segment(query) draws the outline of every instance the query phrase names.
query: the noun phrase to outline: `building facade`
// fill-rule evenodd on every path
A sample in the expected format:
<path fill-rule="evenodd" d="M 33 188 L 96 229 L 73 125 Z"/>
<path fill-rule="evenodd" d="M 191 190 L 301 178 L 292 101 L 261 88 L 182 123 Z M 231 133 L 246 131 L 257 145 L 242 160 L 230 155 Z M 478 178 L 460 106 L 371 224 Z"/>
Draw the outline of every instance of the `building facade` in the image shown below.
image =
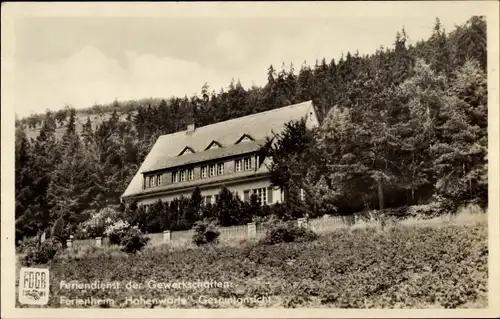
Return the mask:
<path fill-rule="evenodd" d="M 319 125 L 312 101 L 292 105 L 197 128 L 193 125 L 189 125 L 186 131 L 160 136 L 122 196 L 122 201 L 137 200 L 138 205 L 150 206 L 160 199 L 166 203 L 182 196 L 189 198 L 196 187 L 200 188 L 204 201 L 214 203 L 222 187 L 227 188 L 242 200 L 248 200 L 252 194 L 256 195 L 260 203 L 269 205 L 284 201 L 282 190 L 271 185 L 269 166 L 272 159 L 264 157 L 259 151 L 265 144 L 272 140 L 273 136 L 280 133 L 288 122 L 305 118 L 307 127 L 312 128 Z"/>

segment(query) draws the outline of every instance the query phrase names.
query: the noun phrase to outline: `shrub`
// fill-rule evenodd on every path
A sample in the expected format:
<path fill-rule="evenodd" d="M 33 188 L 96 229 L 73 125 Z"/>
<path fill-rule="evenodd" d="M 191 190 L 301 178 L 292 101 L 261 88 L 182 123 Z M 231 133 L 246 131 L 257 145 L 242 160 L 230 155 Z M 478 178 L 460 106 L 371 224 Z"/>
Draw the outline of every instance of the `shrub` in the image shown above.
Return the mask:
<path fill-rule="evenodd" d="M 104 233 L 109 239 L 109 243 L 112 245 L 120 245 L 123 237 L 130 228 L 130 225 L 126 222 L 119 220 L 107 228 Z"/>
<path fill-rule="evenodd" d="M 217 229 L 217 224 L 214 222 L 206 220 L 196 222 L 194 229 L 193 242 L 198 246 L 204 245 L 210 243 L 217 243 L 220 233 Z"/>
<path fill-rule="evenodd" d="M 57 253 L 61 250 L 62 246 L 60 242 L 56 240 L 51 238 L 51 239 L 46 240 L 37 247 L 30 246 L 24 251 L 25 255 L 23 259 L 23 264 L 29 266 L 35 264 L 44 264 L 48 262 L 54 258 Z"/>
<path fill-rule="evenodd" d="M 21 240 L 16 248 L 16 251 L 19 253 L 25 252 L 29 249 L 36 249 L 38 246 L 40 242 L 40 240 L 38 236 L 34 236 L 32 237 L 26 237 Z"/>
<path fill-rule="evenodd" d="M 308 242 L 313 241 L 319 238 L 319 235 L 315 233 L 315 232 L 308 228 L 294 226 L 296 227 L 295 234 L 295 241 L 302 242 Z"/>
<path fill-rule="evenodd" d="M 146 237 L 138 228 L 134 227 L 128 229 L 124 232 L 122 237 L 120 243 L 122 247 L 122 250 L 128 253 L 134 253 L 141 250 L 145 246 L 146 246 L 150 238 Z"/>
<path fill-rule="evenodd" d="M 112 225 L 117 222 L 118 214 L 113 208 L 105 207 L 97 212 L 95 211 L 86 211 L 83 213 L 90 215 L 90 218 L 84 222 L 79 224 L 77 228 L 78 229 L 75 235 L 75 239 L 84 239 L 89 238 L 102 237 L 107 229 Z"/>
<path fill-rule="evenodd" d="M 435 196 L 434 200 L 428 204 L 418 205 L 408 207 L 407 212 L 410 217 L 414 217 L 418 218 L 427 219 L 434 218 L 456 212 L 457 208 L 456 204 L 452 202 L 452 201 L 441 196 Z"/>
<path fill-rule="evenodd" d="M 262 240 L 261 243 L 267 245 L 272 245 L 285 242 L 285 243 L 292 242 L 301 242 L 314 241 L 320 237 L 310 229 L 303 227 L 298 227 L 297 225 L 290 223 L 280 222 L 268 228 L 266 235 Z"/>

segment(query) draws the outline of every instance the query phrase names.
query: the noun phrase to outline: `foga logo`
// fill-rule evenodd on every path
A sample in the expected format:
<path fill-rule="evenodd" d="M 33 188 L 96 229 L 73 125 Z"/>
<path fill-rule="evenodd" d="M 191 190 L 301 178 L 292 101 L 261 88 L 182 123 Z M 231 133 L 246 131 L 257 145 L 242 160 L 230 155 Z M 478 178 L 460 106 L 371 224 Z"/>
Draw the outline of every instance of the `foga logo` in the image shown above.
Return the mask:
<path fill-rule="evenodd" d="M 44 305 L 48 303 L 49 285 L 49 269 L 29 268 L 21 268 L 20 272 L 19 283 L 19 302 L 23 304 L 38 305 Z"/>

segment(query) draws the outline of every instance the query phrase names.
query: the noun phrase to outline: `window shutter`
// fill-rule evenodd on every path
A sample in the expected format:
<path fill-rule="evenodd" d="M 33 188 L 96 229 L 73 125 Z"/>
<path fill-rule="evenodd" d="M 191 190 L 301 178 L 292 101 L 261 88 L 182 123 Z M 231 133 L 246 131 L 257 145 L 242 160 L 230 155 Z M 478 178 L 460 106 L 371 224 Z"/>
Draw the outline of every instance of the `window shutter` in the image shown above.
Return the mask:
<path fill-rule="evenodd" d="M 268 187 L 268 193 L 267 200 L 268 204 L 273 204 L 273 187 Z"/>
<path fill-rule="evenodd" d="M 251 191 L 249 190 L 244 190 L 244 201 L 246 201 L 244 202 L 249 201 L 250 197 L 249 192 Z"/>

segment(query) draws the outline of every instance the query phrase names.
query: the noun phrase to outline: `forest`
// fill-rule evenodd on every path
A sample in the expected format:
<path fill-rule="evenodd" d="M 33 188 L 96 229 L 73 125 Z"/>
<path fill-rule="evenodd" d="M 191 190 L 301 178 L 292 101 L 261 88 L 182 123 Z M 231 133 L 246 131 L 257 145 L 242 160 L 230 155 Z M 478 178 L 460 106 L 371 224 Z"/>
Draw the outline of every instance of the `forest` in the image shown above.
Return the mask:
<path fill-rule="evenodd" d="M 198 95 L 119 102 L 77 110 L 67 106 L 63 110 L 16 119 L 15 164 L 15 197 L 16 240 L 36 235 L 57 225 L 66 235 L 75 234 L 81 238 L 101 235 L 106 227 L 104 220 L 119 219 L 138 226 L 143 232 L 188 229 L 200 218 L 215 218 L 224 226 L 241 224 L 273 214 L 283 219 L 307 215 L 312 217 L 327 214 L 350 214 L 363 210 L 416 205 L 446 200 L 457 205 L 470 201 L 486 207 L 488 190 L 487 171 L 488 138 L 487 133 L 488 115 L 486 22 L 484 17 L 472 17 L 465 23 L 446 33 L 437 18 L 430 38 L 409 45 L 405 29 L 396 32 L 393 47 L 381 47 L 369 56 L 349 51 L 337 60 L 322 59 L 311 66 L 304 63 L 297 71 L 294 65 L 282 65 L 278 71 L 272 64 L 267 71 L 267 83 L 262 87 L 244 88 L 239 81 L 232 80 L 227 88 L 215 92 L 206 82 Z M 313 101 L 321 123 L 318 129 L 308 132 L 302 122 L 290 123 L 273 148 L 262 150 L 273 156 L 272 181 L 292 195 L 302 188 L 306 194 L 305 201 L 292 200 L 269 207 L 261 207 L 253 200 L 244 204 L 222 188 L 218 203 L 202 207 L 199 189 L 195 189 L 191 198 L 181 198 L 168 204 L 159 202 L 146 213 L 134 203 L 128 206 L 120 204 L 120 197 L 159 135 L 181 131 L 192 122 L 198 127 L 308 100 Z M 92 114 L 109 114 L 106 119 L 94 124 L 91 119 Z M 77 116 L 87 116 L 86 121 L 79 130 L 75 124 Z M 29 138 L 26 131 L 35 127 L 38 134 Z M 64 127 L 63 134 L 55 134 L 58 127 Z"/>

